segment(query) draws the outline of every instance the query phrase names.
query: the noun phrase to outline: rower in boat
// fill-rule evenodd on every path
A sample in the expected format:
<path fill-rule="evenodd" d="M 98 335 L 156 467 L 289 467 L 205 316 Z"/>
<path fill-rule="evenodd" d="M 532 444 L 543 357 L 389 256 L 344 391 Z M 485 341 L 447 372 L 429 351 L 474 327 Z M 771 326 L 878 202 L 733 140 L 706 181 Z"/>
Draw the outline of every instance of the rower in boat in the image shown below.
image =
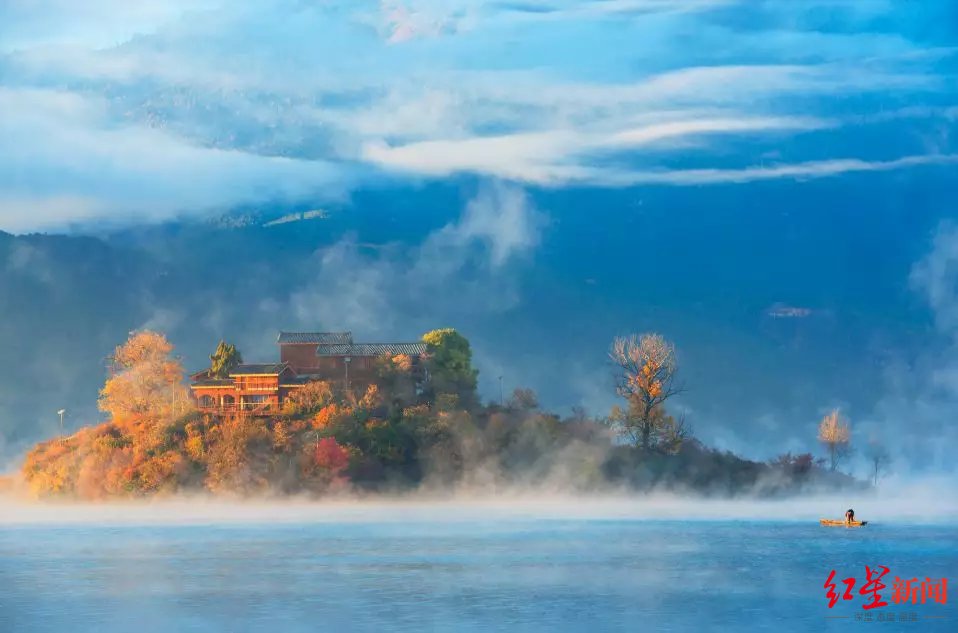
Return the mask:
<path fill-rule="evenodd" d="M 848 509 L 843 520 L 820 519 L 820 524 L 823 526 L 842 527 L 840 526 L 849 527 L 860 527 L 866 525 L 868 521 L 859 521 L 855 519 L 855 514 L 853 509 Z"/>

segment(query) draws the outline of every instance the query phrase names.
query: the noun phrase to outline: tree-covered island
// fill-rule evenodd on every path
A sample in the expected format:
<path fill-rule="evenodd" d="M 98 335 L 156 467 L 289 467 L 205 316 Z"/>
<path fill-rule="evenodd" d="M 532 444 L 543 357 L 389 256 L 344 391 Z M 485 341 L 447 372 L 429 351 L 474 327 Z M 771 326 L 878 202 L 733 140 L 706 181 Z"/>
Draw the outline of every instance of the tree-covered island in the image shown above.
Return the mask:
<path fill-rule="evenodd" d="M 657 333 L 614 339 L 609 352 L 616 391 L 623 401 L 606 416 L 591 416 L 577 407 L 567 418 L 541 410 L 534 392 L 520 387 L 495 403 L 480 403 L 469 341 L 452 328 L 427 332 L 417 344 L 363 348 L 370 360 L 349 379 L 353 341 L 307 342 L 336 351 L 346 361 L 344 380 L 294 372 L 288 363 L 245 366 L 238 348 L 222 341 L 214 352 L 208 369 L 188 377 L 165 336 L 151 331 L 136 332 L 111 355 L 111 372 L 100 393 L 99 404 L 108 421 L 36 445 L 28 454 L 21 470 L 25 487 L 38 498 L 108 499 L 201 492 L 248 496 L 394 492 L 426 487 L 435 490 L 475 487 L 490 491 L 537 487 L 576 492 L 611 490 L 669 490 L 719 495 L 795 493 L 815 489 L 866 485 L 836 470 L 849 444 L 848 426 L 836 413 L 823 420 L 819 434 L 830 459 L 784 454 L 764 464 L 708 448 L 694 437 L 686 420 L 668 409 L 673 397 L 681 391 L 675 348 Z M 270 392 L 264 377 L 275 376 L 276 398 L 225 396 L 240 388 Z M 290 336 L 291 359 L 302 343 Z"/>

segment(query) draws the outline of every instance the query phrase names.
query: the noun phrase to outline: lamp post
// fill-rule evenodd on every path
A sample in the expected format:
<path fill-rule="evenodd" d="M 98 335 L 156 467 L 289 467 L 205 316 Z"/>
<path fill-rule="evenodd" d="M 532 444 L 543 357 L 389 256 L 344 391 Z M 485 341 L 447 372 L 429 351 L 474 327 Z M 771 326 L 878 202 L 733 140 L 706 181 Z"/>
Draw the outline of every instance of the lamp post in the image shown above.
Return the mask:
<path fill-rule="evenodd" d="M 65 409 L 61 409 L 57 412 L 59 416 L 60 431 L 60 435 L 62 436 L 64 432 L 64 425 L 63 421 L 64 419 L 64 415 L 66 411 Z"/>
<path fill-rule="evenodd" d="M 349 365 L 351 361 L 351 357 L 348 356 L 344 357 L 345 373 L 345 384 L 347 391 L 349 388 L 349 377 L 348 375 Z"/>
<path fill-rule="evenodd" d="M 503 391 L 502 382 L 503 376 L 499 375 L 501 376 L 498 376 L 499 383 L 500 399 L 500 407 L 504 406 L 503 395 Z"/>

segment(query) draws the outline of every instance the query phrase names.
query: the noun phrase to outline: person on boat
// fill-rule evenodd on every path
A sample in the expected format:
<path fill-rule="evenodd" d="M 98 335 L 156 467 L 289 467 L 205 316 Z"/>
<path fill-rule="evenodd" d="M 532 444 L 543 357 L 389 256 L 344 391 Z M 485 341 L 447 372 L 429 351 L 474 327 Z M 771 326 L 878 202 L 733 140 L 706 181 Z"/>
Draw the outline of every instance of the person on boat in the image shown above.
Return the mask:
<path fill-rule="evenodd" d="M 848 509 L 845 514 L 845 522 L 847 523 L 851 523 L 855 521 L 854 514 L 855 516 L 854 510 L 852 509 Z"/>

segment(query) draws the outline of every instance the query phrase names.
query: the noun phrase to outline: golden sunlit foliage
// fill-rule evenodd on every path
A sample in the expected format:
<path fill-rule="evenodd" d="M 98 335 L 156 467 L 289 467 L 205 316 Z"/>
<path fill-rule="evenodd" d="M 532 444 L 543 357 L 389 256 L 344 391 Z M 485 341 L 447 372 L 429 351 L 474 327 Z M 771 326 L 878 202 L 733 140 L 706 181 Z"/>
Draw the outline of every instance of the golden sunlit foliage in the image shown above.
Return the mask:
<path fill-rule="evenodd" d="M 221 494 L 255 495 L 273 492 L 324 491 L 323 483 L 341 485 L 348 480 L 349 452 L 335 452 L 336 440 L 330 436 L 324 444 L 323 459 L 315 460 L 316 432 L 311 430 L 292 431 L 287 421 L 239 417 L 220 420 L 204 420 L 193 414 L 168 424 L 127 420 L 122 426 L 111 423 L 85 429 L 72 436 L 38 444 L 27 456 L 22 472 L 30 492 L 36 497 L 69 496 L 87 499 L 147 496 L 185 491 L 208 491 Z"/>
<path fill-rule="evenodd" d="M 288 415 L 306 415 L 314 413 L 333 400 L 333 390 L 329 383 L 324 381 L 312 381 L 294 391 L 287 396 L 283 404 L 283 412 Z"/>
<path fill-rule="evenodd" d="M 305 414 L 312 414 L 330 403 L 333 397 L 328 383 L 311 383 L 298 392 L 285 418 L 269 419 L 231 416 L 223 419 L 203 416 L 194 411 L 187 389 L 182 385 L 183 370 L 166 338 L 156 332 L 135 332 L 113 354 L 112 374 L 101 391 L 100 406 L 112 420 L 95 427 L 86 427 L 72 436 L 39 443 L 27 456 L 21 472 L 30 492 L 37 496 L 72 496 L 86 499 L 167 494 L 183 490 L 207 490 L 218 493 L 259 494 L 277 490 L 323 491 L 323 482 L 339 484 L 347 480 L 348 452 L 337 452 L 335 438 L 324 444 L 323 459 L 317 462 L 314 450 L 317 435 Z M 326 414 L 350 415 L 353 411 L 335 410 Z M 362 402 L 375 398 L 374 390 Z"/>
<path fill-rule="evenodd" d="M 588 490 L 600 485 L 655 486 L 670 482 L 710 491 L 727 492 L 754 485 L 768 468 L 805 483 L 821 473 L 844 482 L 843 475 L 827 472 L 809 456 L 786 456 L 770 464 L 760 464 L 708 449 L 692 439 L 683 421 L 666 412 L 665 402 L 679 391 L 674 382 L 677 366 L 673 345 L 656 334 L 615 339 L 609 354 L 617 365 L 618 391 L 627 404 L 600 421 L 579 408 L 567 420 L 541 411 L 534 391 L 516 388 L 508 404 L 477 405 L 469 342 L 453 330 L 439 330 L 425 336 L 431 354 L 424 367 L 407 356 L 382 356 L 376 368 L 377 381 L 360 392 L 311 381 L 285 399 L 283 412 L 268 418 L 229 411 L 218 415 L 194 410 L 182 384 L 183 372 L 168 340 L 155 332 L 136 332 L 114 352 L 112 373 L 101 393 L 100 406 L 111 417 L 106 423 L 82 429 L 73 435 L 40 443 L 29 452 L 22 469 L 23 481 L 34 496 L 97 499 L 166 495 L 186 491 L 233 495 L 326 494 L 353 487 L 364 490 L 393 490 L 402 485 L 501 485 L 539 483 L 557 475 L 568 489 Z M 835 411 L 822 421 L 820 437 L 833 452 L 833 468 L 851 439 L 847 423 Z M 232 350 L 225 348 L 215 355 L 224 367 L 231 365 Z M 632 441 L 629 446 L 613 441 L 615 429 Z"/>
<path fill-rule="evenodd" d="M 819 441 L 825 446 L 829 453 L 830 467 L 832 471 L 836 470 L 839 463 L 847 455 L 850 448 L 851 433 L 849 424 L 836 408 L 823 417 L 819 425 L 818 436 Z"/>
<path fill-rule="evenodd" d="M 335 403 L 331 403 L 320 409 L 312 419 L 312 428 L 319 430 L 329 428 L 340 416 L 348 415 L 348 409 Z"/>
<path fill-rule="evenodd" d="M 149 331 L 133 332 L 126 343 L 116 348 L 112 358 L 114 373 L 107 381 L 100 393 L 99 406 L 116 422 L 132 416 L 165 417 L 187 412 L 192 408 L 188 390 L 183 384 L 184 372 L 180 363 L 171 356 L 173 347 L 163 335 Z"/>
<path fill-rule="evenodd" d="M 366 390 L 359 402 L 359 407 L 364 409 L 371 410 L 375 409 L 383 405 L 383 397 L 377 384 L 371 384 Z"/>

